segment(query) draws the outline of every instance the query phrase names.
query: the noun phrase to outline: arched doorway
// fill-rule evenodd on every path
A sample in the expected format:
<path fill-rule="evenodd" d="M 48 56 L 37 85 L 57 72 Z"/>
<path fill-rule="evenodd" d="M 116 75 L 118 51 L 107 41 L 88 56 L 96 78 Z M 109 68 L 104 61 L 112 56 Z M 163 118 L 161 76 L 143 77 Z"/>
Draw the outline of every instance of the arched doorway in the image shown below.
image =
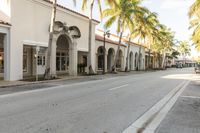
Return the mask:
<path fill-rule="evenodd" d="M 56 69 L 57 73 L 68 73 L 69 71 L 69 41 L 67 37 L 67 35 L 60 35 L 57 40 L 56 47 L 57 45 L 56 52 Z"/>
<path fill-rule="evenodd" d="M 111 48 L 108 50 L 107 63 L 107 67 L 108 71 L 112 71 L 112 67 L 114 64 L 114 58 L 115 52 L 113 48 Z"/>
<path fill-rule="evenodd" d="M 139 64 L 138 59 L 138 53 L 136 51 L 135 55 L 135 59 L 134 63 L 135 65 L 135 69 L 138 70 L 138 62 Z"/>
<path fill-rule="evenodd" d="M 130 52 L 129 59 L 129 69 L 132 70 L 133 70 L 133 52 Z"/>
<path fill-rule="evenodd" d="M 98 70 L 103 70 L 104 64 L 104 50 L 103 46 L 100 46 L 97 51 L 97 57 L 98 63 L 97 61 L 98 65 Z"/>
<path fill-rule="evenodd" d="M 117 68 L 122 69 L 123 61 L 123 54 L 122 50 L 119 50 L 119 54 L 116 66 Z"/>

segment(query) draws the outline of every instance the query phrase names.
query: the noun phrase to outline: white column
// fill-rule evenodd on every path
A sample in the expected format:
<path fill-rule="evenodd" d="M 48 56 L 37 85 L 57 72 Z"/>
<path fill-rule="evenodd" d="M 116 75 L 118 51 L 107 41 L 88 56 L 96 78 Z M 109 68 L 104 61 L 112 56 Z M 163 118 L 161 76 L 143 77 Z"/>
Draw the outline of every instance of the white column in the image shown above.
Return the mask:
<path fill-rule="evenodd" d="M 72 44 L 70 44 L 69 49 L 69 75 L 72 76 L 77 76 L 77 43 L 75 39 L 74 38 Z"/>
<path fill-rule="evenodd" d="M 10 78 L 10 68 L 9 70 L 10 66 L 10 62 L 9 61 L 10 57 L 9 54 L 10 56 L 9 47 L 9 36 L 7 33 L 4 37 L 4 45 L 3 43 L 4 47 L 4 80 L 9 80 Z"/>
<path fill-rule="evenodd" d="M 0 27 L 0 32 L 4 34 L 3 37 L 3 41 L 4 57 L 4 73 L 3 77 L 4 75 L 4 80 L 11 80 L 10 77 L 10 73 L 11 69 L 10 64 L 11 63 L 10 60 L 11 62 L 10 56 L 11 52 L 10 54 L 10 30 L 8 28 L 4 28 Z"/>
<path fill-rule="evenodd" d="M 105 58 L 105 72 L 108 72 L 107 67 L 107 59 L 108 55 L 106 51 Z"/>
<path fill-rule="evenodd" d="M 53 76 L 51 77 L 56 77 L 57 76 L 56 73 L 56 54 L 57 44 L 56 46 L 57 42 L 57 36 L 54 35 L 53 38 L 52 45 L 51 49 L 52 49 L 51 56 L 50 65 L 51 69 L 50 70 L 50 74 Z"/>

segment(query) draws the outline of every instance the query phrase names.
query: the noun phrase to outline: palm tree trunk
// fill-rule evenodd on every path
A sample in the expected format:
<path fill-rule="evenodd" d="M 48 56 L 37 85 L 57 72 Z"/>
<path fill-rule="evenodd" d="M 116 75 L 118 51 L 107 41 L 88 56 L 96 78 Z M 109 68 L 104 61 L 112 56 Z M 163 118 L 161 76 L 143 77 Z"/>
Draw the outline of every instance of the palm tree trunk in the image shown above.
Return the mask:
<path fill-rule="evenodd" d="M 140 68 L 140 60 L 139 62 L 140 58 L 141 50 L 141 45 L 140 45 L 138 55 L 138 59 L 136 59 L 136 64 L 137 68 L 136 66 L 136 70 L 137 72 Z M 142 38 L 140 38 L 138 39 L 138 43 L 139 45 L 141 40 L 142 43 Z"/>
<path fill-rule="evenodd" d="M 89 49 L 88 56 L 88 65 L 89 69 L 88 67 L 89 71 L 89 74 L 94 74 L 94 69 L 92 67 L 92 24 L 93 12 L 94 0 L 92 0 L 90 6 L 90 10 L 89 21 L 89 25 L 88 40 L 88 45 Z"/>
<path fill-rule="evenodd" d="M 129 37 L 128 47 L 126 61 L 126 65 L 125 70 L 126 72 L 129 71 L 128 67 L 129 57 L 130 49 L 130 45 L 131 37 Z"/>
<path fill-rule="evenodd" d="M 148 69 L 150 69 L 151 57 L 151 50 L 149 48 L 148 53 Z"/>
<path fill-rule="evenodd" d="M 117 50 L 114 61 L 113 67 L 112 68 L 112 72 L 116 72 L 116 64 L 119 57 L 119 52 L 122 38 L 123 32 L 122 30 L 120 33 L 119 42 Z"/>
<path fill-rule="evenodd" d="M 148 69 L 150 69 L 151 59 L 151 43 L 153 43 L 153 39 L 150 37 L 149 47 L 148 56 Z"/>
<path fill-rule="evenodd" d="M 163 58 L 162 63 L 162 69 L 165 69 L 165 63 L 166 57 L 166 53 L 164 51 L 163 56 L 162 60 Z"/>
<path fill-rule="evenodd" d="M 50 63 L 52 50 L 52 43 L 53 39 L 54 27 L 56 15 L 57 1 L 58 0 L 53 0 L 53 5 L 51 17 L 51 22 L 50 27 L 49 38 L 47 52 L 48 50 L 47 57 L 47 64 L 44 76 L 45 79 L 49 79 L 52 78 L 51 75 L 50 71 L 51 71 Z"/>
<path fill-rule="evenodd" d="M 137 69 L 135 70 L 139 71 L 141 66 L 140 67 L 141 61 L 140 62 L 141 55 L 140 57 L 141 53 L 141 45 L 139 48 L 139 53 L 137 61 Z"/>

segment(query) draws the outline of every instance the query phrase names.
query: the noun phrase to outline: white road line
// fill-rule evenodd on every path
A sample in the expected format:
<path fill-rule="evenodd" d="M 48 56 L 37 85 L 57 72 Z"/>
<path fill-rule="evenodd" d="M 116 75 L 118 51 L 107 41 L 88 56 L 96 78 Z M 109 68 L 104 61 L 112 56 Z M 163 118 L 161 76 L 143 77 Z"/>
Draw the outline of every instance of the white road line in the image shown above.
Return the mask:
<path fill-rule="evenodd" d="M 131 125 L 126 129 L 122 132 L 125 133 L 154 133 L 154 132 L 161 122 L 165 117 L 168 112 L 172 107 L 175 103 L 178 98 L 184 90 L 187 85 L 188 85 L 190 81 L 185 81 L 181 83 L 175 88 L 171 91 L 162 99 L 145 113 L 140 117 Z"/>
<path fill-rule="evenodd" d="M 120 86 L 109 89 L 109 91 L 117 90 L 118 89 L 128 86 L 128 84 L 127 84 Z"/>
<path fill-rule="evenodd" d="M 194 96 L 181 96 L 181 98 L 189 98 L 196 99 L 200 99 L 200 97 Z"/>

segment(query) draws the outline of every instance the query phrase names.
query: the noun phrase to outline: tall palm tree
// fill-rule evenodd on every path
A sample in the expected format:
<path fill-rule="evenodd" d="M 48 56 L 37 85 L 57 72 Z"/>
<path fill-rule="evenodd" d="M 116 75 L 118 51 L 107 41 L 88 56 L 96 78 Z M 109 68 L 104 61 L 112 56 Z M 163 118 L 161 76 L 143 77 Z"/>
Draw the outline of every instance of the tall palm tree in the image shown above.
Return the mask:
<path fill-rule="evenodd" d="M 156 27 L 157 27 L 158 24 L 159 26 L 159 22 L 157 18 L 157 14 L 155 13 L 150 12 L 147 8 L 144 13 L 139 15 L 135 18 L 135 22 L 133 23 L 135 23 L 134 36 L 138 38 L 138 43 L 140 44 L 144 43 L 145 45 L 148 41 L 148 46 L 147 46 L 149 50 L 149 59 L 147 60 L 148 62 L 148 68 L 150 65 L 150 60 L 149 62 L 150 56 L 150 52 L 151 46 L 153 42 L 154 36 L 157 31 Z M 137 66 L 137 70 L 139 70 L 140 66 L 138 65 L 140 65 L 139 61 L 141 52 L 141 47 L 143 46 L 140 46 L 139 51 L 139 55 L 136 66 Z"/>
<path fill-rule="evenodd" d="M 91 50 L 92 46 L 92 27 L 93 13 L 93 9 L 95 0 L 83 0 L 82 5 L 82 10 L 85 10 L 86 9 L 88 4 L 89 4 L 90 13 L 89 16 L 89 25 L 88 40 L 88 46 L 89 50 L 88 57 L 88 64 L 89 74 L 94 74 L 94 69 L 92 67 L 92 61 L 91 63 L 92 57 L 92 48 Z M 102 19 L 102 11 L 101 4 L 101 0 L 96 0 L 96 2 L 98 3 L 99 13 L 100 11 L 100 16 Z M 113 5 L 114 3 L 115 5 L 115 1 L 113 0 L 106 0 L 107 4 Z"/>
<path fill-rule="evenodd" d="M 119 37 L 119 41 L 117 51 L 114 60 L 114 64 L 112 67 L 112 71 L 116 72 L 116 64 L 119 57 L 119 52 L 122 39 L 123 34 L 127 28 L 127 25 L 133 25 L 133 20 L 136 14 L 138 14 L 142 12 L 138 7 L 139 7 L 140 1 L 136 0 L 115 0 L 115 4 L 109 5 L 109 8 L 108 8 L 103 11 L 103 15 L 107 20 L 104 25 L 106 29 L 107 28 L 108 28 L 116 22 L 117 26 L 117 30 L 116 31 Z"/>
<path fill-rule="evenodd" d="M 45 72 L 44 77 L 46 79 L 54 78 L 54 76 L 53 78 L 50 72 L 51 71 L 50 62 L 52 51 L 52 45 L 54 30 L 55 21 L 56 17 L 57 1 L 58 0 L 52 0 L 52 7 L 51 20 L 50 25 L 49 38 L 47 52 L 48 50 L 47 56 L 48 54 L 47 59 L 47 63 Z M 74 4 L 75 6 L 76 4 L 76 0 L 73 0 Z"/>
<path fill-rule="evenodd" d="M 181 55 L 184 60 L 184 64 L 186 64 L 186 56 L 189 55 L 190 55 L 191 50 L 188 42 L 186 41 L 181 41 L 179 45 L 178 49 Z"/>
<path fill-rule="evenodd" d="M 94 69 L 92 67 L 92 61 L 91 63 L 92 57 L 92 53 L 91 55 L 92 49 L 92 24 L 93 14 L 94 0 L 83 0 L 82 6 L 82 10 L 85 10 L 86 9 L 89 2 L 90 2 L 90 8 L 89 21 L 89 25 L 88 40 L 88 50 L 89 48 L 88 57 L 88 64 L 89 74 L 94 74 Z M 100 14 L 102 14 L 101 4 L 101 0 L 97 0 L 99 8 Z"/>
<path fill-rule="evenodd" d="M 200 50 L 199 48 L 200 46 L 200 35 L 199 37 L 200 33 L 200 0 L 196 0 L 192 5 L 190 8 L 189 13 L 188 12 L 189 17 L 191 20 L 190 24 L 191 23 L 190 29 L 191 28 L 193 28 L 192 40 L 196 46 L 197 50 Z"/>
<path fill-rule="evenodd" d="M 161 53 L 162 57 L 162 62 L 160 66 L 163 70 L 165 67 L 165 65 L 167 53 L 171 53 L 169 52 L 173 50 L 172 48 L 174 45 L 174 33 L 169 30 L 171 29 L 167 29 L 167 27 L 163 25 L 162 26 L 158 28 L 158 33 L 157 31 L 156 36 L 158 37 L 154 38 L 154 44 L 152 45 L 152 49 L 157 53 L 160 55 Z"/>

